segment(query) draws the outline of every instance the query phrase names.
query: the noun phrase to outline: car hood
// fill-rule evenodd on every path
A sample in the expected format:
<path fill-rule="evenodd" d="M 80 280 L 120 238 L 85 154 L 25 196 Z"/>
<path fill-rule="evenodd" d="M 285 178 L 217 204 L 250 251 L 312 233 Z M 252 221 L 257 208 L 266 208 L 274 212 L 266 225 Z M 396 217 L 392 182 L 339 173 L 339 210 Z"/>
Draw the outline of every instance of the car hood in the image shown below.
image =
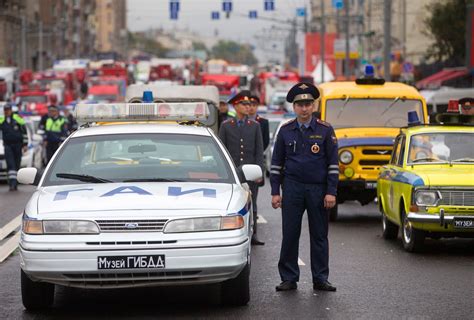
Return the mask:
<path fill-rule="evenodd" d="M 233 189 L 233 184 L 205 183 L 177 183 L 116 183 L 55 186 L 39 188 L 37 192 L 38 206 L 38 213 L 43 214 L 47 213 L 70 212 L 138 210 L 226 210 L 232 197 Z"/>
<path fill-rule="evenodd" d="M 415 165 L 412 172 L 417 175 L 421 177 L 425 186 L 465 186 L 474 187 L 474 165 L 453 165 L 452 167 L 448 165 Z"/>
<path fill-rule="evenodd" d="M 343 128 L 335 129 L 335 132 L 338 139 L 338 144 L 339 148 L 346 147 L 365 145 L 384 146 L 393 146 L 394 139 L 397 135 L 399 133 L 399 129 L 391 128 L 386 128 L 382 127 L 378 128 L 370 127 L 359 127 L 355 128 Z"/>

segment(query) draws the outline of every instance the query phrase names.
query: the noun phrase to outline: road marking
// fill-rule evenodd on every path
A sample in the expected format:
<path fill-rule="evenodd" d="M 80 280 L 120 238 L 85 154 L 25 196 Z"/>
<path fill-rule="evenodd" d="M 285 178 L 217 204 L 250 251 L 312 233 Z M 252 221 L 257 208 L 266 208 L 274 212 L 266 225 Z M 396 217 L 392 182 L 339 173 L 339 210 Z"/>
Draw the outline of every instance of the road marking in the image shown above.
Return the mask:
<path fill-rule="evenodd" d="M 298 256 L 298 265 L 303 266 L 305 266 L 305 264 Z"/>
<path fill-rule="evenodd" d="M 267 222 L 267 221 L 262 215 L 258 215 L 257 218 L 257 223 L 260 224 L 266 224 Z"/>
<path fill-rule="evenodd" d="M 21 225 L 22 216 L 21 214 L 19 215 L 13 219 L 3 227 L 0 230 L 0 241 L 2 240 Z"/>
<path fill-rule="evenodd" d="M 6 241 L 0 248 L 0 263 L 2 263 L 18 246 L 20 238 L 20 231 Z"/>

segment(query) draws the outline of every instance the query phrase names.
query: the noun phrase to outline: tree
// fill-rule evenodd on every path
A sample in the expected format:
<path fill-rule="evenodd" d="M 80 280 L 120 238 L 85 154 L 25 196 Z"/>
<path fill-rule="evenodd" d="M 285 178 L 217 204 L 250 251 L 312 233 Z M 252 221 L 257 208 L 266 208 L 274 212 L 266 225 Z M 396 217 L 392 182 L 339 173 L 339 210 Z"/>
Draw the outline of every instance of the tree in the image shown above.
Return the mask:
<path fill-rule="evenodd" d="M 257 63 L 258 61 L 254 55 L 250 46 L 245 44 L 240 44 L 233 41 L 228 41 L 220 40 L 217 44 L 213 46 L 211 51 L 213 58 L 218 59 L 223 59 L 231 63 L 238 63 L 242 64 L 253 65 Z"/>
<path fill-rule="evenodd" d="M 430 16 L 423 21 L 427 29 L 427 34 L 434 39 L 434 43 L 427 49 L 427 58 L 433 58 L 438 61 L 444 61 L 456 65 L 463 65 L 465 56 L 466 45 L 465 32 L 467 16 L 467 4 L 473 3 L 473 0 L 437 0 L 439 1 L 425 7 Z"/>
<path fill-rule="evenodd" d="M 164 47 L 154 39 L 149 37 L 143 33 L 138 32 L 134 33 L 129 32 L 129 47 L 137 49 L 154 56 L 160 57 L 164 57 L 168 51 L 168 49 Z"/>

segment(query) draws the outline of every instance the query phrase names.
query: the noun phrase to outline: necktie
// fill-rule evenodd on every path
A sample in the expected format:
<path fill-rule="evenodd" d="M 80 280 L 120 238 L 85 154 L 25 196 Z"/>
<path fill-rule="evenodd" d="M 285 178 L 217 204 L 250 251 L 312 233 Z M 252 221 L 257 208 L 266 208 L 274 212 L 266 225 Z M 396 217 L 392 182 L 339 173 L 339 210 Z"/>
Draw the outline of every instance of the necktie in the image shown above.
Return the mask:
<path fill-rule="evenodd" d="M 237 124 L 238 122 L 238 127 L 242 127 L 243 125 L 243 120 L 238 120 Z"/>
<path fill-rule="evenodd" d="M 301 125 L 300 129 L 303 134 L 305 133 L 307 129 L 306 125 Z"/>

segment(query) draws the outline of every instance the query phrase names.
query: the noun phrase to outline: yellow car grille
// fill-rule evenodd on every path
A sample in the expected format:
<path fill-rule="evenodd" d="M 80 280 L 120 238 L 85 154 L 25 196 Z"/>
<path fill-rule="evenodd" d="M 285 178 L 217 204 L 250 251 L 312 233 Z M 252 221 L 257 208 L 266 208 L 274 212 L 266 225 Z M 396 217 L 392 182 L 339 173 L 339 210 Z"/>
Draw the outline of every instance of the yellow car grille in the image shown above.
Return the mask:
<path fill-rule="evenodd" d="M 443 206 L 474 206 L 474 190 L 440 190 L 441 195 L 442 199 L 439 201 L 438 205 Z"/>

